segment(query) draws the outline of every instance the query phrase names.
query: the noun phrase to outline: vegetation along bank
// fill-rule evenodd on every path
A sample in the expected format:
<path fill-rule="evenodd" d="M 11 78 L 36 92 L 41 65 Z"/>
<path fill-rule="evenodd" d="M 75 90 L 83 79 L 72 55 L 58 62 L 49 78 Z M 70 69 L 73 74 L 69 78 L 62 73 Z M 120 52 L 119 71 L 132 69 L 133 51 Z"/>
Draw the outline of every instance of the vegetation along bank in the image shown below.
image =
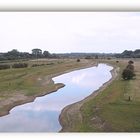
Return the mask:
<path fill-rule="evenodd" d="M 129 59 L 118 59 L 116 62 L 113 58 L 113 60 L 100 60 L 100 62 L 108 63 L 108 64 L 113 66 L 115 68 L 112 72 L 112 74 L 113 78 L 99 89 L 98 91 L 95 91 L 95 93 L 88 97 L 84 100 L 66 107 L 62 112 L 60 119 L 61 124 L 63 127 L 61 131 L 62 132 L 140 132 L 140 108 L 139 110 L 140 104 L 140 93 L 139 95 L 140 87 L 140 63 L 139 59 L 134 59 L 135 72 L 136 76 L 136 77 L 130 80 L 124 80 L 122 77 L 123 70 L 125 69 L 128 63 Z"/>
<path fill-rule="evenodd" d="M 0 70 L 0 116 L 2 116 L 8 114 L 10 110 L 14 107 L 25 103 L 34 101 L 35 98 L 41 96 L 45 95 L 57 90 L 65 85 L 61 83 L 54 84 L 52 78 L 61 74 L 72 71 L 78 69 L 89 67 L 94 65 L 95 63 L 94 61 L 88 60 L 83 59 L 78 62 L 74 59 L 36 59 L 38 60 L 33 60 L 25 61 L 26 64 L 28 64 L 27 67 L 20 67 L 6 69 Z M 9 62 L 9 66 L 14 64 L 11 64 L 16 62 Z M 13 65 L 16 66 L 20 66 L 18 65 Z"/>

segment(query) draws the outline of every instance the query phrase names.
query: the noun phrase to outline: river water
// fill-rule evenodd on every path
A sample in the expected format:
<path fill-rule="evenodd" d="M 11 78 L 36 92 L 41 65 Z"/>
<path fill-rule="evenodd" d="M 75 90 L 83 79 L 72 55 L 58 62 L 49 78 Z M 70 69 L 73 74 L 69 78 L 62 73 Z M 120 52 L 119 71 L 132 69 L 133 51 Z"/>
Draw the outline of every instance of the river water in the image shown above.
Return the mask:
<path fill-rule="evenodd" d="M 57 83 L 64 83 L 65 87 L 62 88 L 57 91 L 47 95 L 40 97 L 36 98 L 34 102 L 24 104 L 13 108 L 10 112 L 10 114 L 2 117 L 0 117 L 0 132 L 57 132 L 61 130 L 61 126 L 59 123 L 59 116 L 63 108 L 70 104 L 77 102 L 83 99 L 88 96 L 94 91 L 98 89 L 106 82 L 110 80 L 112 76 L 110 71 L 114 68 L 105 64 L 100 64 L 97 66 L 80 70 L 78 70 L 64 74 L 54 78 L 52 79 Z"/>

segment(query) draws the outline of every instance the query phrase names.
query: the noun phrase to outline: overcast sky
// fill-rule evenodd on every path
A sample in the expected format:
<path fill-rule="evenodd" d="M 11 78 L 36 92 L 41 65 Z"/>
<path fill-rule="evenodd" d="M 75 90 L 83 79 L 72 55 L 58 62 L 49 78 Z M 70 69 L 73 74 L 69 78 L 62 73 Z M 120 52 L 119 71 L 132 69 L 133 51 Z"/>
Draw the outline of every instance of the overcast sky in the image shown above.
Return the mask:
<path fill-rule="evenodd" d="M 11 50 L 16 49 L 23 52 L 30 52 L 34 48 L 39 48 L 43 50 L 47 50 L 52 53 L 61 53 L 68 52 L 66 53 L 75 52 L 106 52 L 106 53 L 110 52 L 114 53 L 121 52 L 125 50 L 131 50 L 140 49 L 140 12 L 0 12 L 0 52 L 6 52 Z"/>

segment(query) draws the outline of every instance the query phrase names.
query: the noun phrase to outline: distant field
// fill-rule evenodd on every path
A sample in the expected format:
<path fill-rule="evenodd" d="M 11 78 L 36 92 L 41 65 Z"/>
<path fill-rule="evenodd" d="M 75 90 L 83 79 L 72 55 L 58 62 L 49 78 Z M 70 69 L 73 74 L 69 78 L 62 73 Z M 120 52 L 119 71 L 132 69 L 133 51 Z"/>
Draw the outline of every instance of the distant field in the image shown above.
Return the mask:
<path fill-rule="evenodd" d="M 140 60 L 138 59 L 132 60 L 136 63 L 134 63 L 136 76 L 136 79 L 127 81 L 122 80 L 121 76 L 122 70 L 126 67 L 128 60 L 121 60 L 121 58 L 117 64 L 114 60 L 102 61 L 99 62 L 105 62 L 114 66 L 115 67 L 120 67 L 120 70 L 118 78 L 114 81 L 113 81 L 111 85 L 107 87 L 104 91 L 93 99 L 87 102 L 82 106 L 81 111 L 83 119 L 81 124 L 77 124 L 77 125 L 73 131 L 92 132 L 140 132 Z M 131 97 L 131 101 L 128 100 L 129 96 Z"/>

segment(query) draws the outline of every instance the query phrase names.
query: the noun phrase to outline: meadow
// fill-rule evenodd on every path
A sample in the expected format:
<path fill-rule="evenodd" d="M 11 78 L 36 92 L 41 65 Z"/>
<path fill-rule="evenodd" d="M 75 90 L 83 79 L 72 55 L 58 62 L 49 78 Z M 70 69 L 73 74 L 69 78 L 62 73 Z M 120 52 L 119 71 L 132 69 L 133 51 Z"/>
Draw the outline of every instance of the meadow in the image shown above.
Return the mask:
<path fill-rule="evenodd" d="M 84 68 L 96 65 L 98 63 L 105 63 L 114 67 L 114 69 L 119 68 L 117 76 L 108 86 L 93 98 L 84 102 L 77 113 L 79 113 L 81 118 L 79 120 L 79 115 L 72 113 L 69 117 L 71 117 L 70 122 L 66 119 L 68 116 L 64 115 L 67 126 L 65 127 L 69 127 L 69 132 L 140 132 L 140 108 L 139 110 L 140 104 L 140 59 L 132 59 L 134 63 L 136 77 L 131 80 L 123 80 L 121 75 L 123 70 L 126 66 L 129 60 L 130 59 L 88 59 L 81 59 L 77 63 L 76 59 L 36 59 L 34 60 L 26 60 L 21 63 L 28 63 L 28 67 L 24 68 L 12 68 L 4 70 L 0 70 L 0 115 L 2 116 L 8 114 L 10 109 L 17 105 L 33 101 L 36 97 L 45 95 L 50 93 L 64 86 L 63 83 L 59 83 L 55 84 L 52 80 L 52 78 L 58 75 L 78 69 Z M 11 65 L 20 62 L 7 61 L 2 63 Z"/>
<path fill-rule="evenodd" d="M 140 108 L 139 110 L 140 104 L 140 60 L 138 59 L 134 59 L 135 72 L 136 76 L 134 79 L 130 80 L 123 80 L 121 76 L 123 70 L 126 66 L 129 59 L 119 59 L 118 61 L 120 62 L 116 63 L 116 60 L 105 60 L 107 61 L 102 60 L 99 62 L 103 62 L 106 63 L 115 67 L 119 67 L 120 69 L 117 78 L 106 88 L 102 91 L 94 98 L 84 103 L 80 110 L 82 116 L 82 120 L 80 123 L 73 127 L 71 131 L 82 132 L 140 132 Z"/>
<path fill-rule="evenodd" d="M 10 69 L 8 69 L 0 70 L 0 116 L 2 116 L 8 114 L 9 110 L 14 107 L 14 106 L 33 101 L 36 97 L 45 95 L 54 91 L 64 86 L 62 83 L 60 83 L 54 84 L 52 78 L 56 76 L 67 72 L 75 69 L 79 69 L 87 66 L 91 63 L 87 63 L 87 60 L 85 60 L 78 62 L 74 59 L 35 59 L 35 60 L 15 61 L 7 61 L 1 62 L 2 65 L 6 64 L 10 65 Z M 24 68 L 12 68 L 13 63 L 14 64 L 18 64 L 20 63 L 24 63 L 28 64 L 28 67 Z"/>

